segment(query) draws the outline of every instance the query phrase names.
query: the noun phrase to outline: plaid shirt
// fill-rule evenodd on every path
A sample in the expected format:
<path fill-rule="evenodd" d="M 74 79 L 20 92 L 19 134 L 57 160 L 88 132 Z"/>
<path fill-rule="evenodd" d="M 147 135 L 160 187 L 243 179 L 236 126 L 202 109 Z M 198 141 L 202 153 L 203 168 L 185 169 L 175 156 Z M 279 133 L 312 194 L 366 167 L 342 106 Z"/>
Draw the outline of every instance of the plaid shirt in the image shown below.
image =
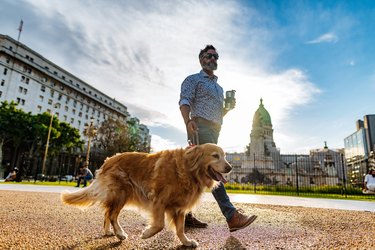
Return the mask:
<path fill-rule="evenodd" d="M 185 105 L 190 106 L 191 113 L 191 117 L 200 117 L 221 125 L 223 120 L 223 108 L 224 98 L 223 89 L 217 82 L 217 76 L 209 77 L 202 69 L 200 73 L 194 74 L 187 77 L 183 82 L 181 86 L 181 90 L 179 104 L 180 106 Z"/>

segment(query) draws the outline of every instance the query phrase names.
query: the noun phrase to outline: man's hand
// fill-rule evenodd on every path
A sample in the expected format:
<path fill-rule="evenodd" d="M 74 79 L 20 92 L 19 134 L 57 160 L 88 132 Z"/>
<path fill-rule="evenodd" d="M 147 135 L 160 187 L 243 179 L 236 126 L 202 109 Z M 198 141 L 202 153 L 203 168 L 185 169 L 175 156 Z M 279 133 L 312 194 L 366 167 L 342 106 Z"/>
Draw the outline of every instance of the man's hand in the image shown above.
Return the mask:
<path fill-rule="evenodd" d="M 197 133 L 199 129 L 195 121 L 193 120 L 189 120 L 186 125 L 188 133 L 191 134 L 193 134 Z"/>

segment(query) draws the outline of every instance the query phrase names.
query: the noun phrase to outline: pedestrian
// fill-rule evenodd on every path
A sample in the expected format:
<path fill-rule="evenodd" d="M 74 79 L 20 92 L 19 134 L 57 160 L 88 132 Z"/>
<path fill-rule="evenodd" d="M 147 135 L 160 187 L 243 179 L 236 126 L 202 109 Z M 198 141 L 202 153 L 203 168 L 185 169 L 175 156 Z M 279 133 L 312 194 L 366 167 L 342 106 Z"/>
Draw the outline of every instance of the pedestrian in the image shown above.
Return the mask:
<path fill-rule="evenodd" d="M 85 187 L 87 186 L 87 182 L 89 182 L 93 179 L 93 175 L 89 168 L 87 163 L 83 163 L 85 164 L 80 166 L 78 178 L 76 187 L 79 187 L 82 180 L 83 180 L 83 187 Z"/>
<path fill-rule="evenodd" d="M 18 170 L 18 169 L 16 166 L 12 171 L 11 170 L 5 179 L 5 183 L 6 182 L 16 181 Z"/>
<path fill-rule="evenodd" d="M 375 193 L 375 169 L 371 169 L 365 177 L 364 182 L 364 193 Z"/>
<path fill-rule="evenodd" d="M 180 109 L 187 131 L 188 139 L 196 144 L 213 143 L 217 144 L 222 124 L 223 118 L 235 105 L 235 99 L 231 107 L 225 109 L 224 102 L 224 97 L 223 88 L 217 83 L 218 77 L 213 73 L 217 68 L 217 63 L 219 56 L 215 47 L 211 45 L 207 45 L 199 54 L 199 61 L 203 70 L 198 73 L 188 76 L 182 83 L 179 103 Z M 251 224 L 257 217 L 256 215 L 248 216 L 243 214 L 243 211 L 234 207 L 227 194 L 223 183 L 221 181 L 217 188 L 213 189 L 212 193 L 227 221 L 230 232 L 245 228 Z M 204 228 L 208 226 L 206 223 L 199 221 L 191 212 L 186 215 L 185 222 L 185 226 L 192 227 L 197 227 Z"/>

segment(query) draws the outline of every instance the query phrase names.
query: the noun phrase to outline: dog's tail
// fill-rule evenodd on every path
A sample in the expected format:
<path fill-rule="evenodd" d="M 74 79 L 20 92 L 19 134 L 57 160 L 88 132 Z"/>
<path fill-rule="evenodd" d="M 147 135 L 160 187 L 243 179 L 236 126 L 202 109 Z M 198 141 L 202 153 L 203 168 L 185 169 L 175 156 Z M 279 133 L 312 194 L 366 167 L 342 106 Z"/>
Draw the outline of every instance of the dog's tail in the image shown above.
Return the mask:
<path fill-rule="evenodd" d="M 83 188 L 79 190 L 74 192 L 64 191 L 61 194 L 61 199 L 64 204 L 72 205 L 84 208 L 94 205 L 97 201 L 97 197 L 95 194 L 95 187 L 96 185 L 95 180 L 91 185 L 86 188 Z"/>

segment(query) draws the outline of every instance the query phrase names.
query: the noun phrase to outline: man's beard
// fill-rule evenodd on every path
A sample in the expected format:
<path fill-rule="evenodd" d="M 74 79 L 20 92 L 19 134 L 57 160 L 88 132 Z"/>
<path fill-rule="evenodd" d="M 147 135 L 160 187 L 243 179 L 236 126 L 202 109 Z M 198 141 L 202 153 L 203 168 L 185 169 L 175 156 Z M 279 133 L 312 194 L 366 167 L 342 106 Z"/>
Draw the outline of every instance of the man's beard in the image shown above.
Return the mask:
<path fill-rule="evenodd" d="M 202 68 L 210 71 L 213 71 L 217 69 L 217 63 L 215 62 L 210 62 L 206 64 L 204 64 L 203 63 Z"/>
<path fill-rule="evenodd" d="M 375 174 L 372 174 L 373 177 L 375 177 Z"/>

